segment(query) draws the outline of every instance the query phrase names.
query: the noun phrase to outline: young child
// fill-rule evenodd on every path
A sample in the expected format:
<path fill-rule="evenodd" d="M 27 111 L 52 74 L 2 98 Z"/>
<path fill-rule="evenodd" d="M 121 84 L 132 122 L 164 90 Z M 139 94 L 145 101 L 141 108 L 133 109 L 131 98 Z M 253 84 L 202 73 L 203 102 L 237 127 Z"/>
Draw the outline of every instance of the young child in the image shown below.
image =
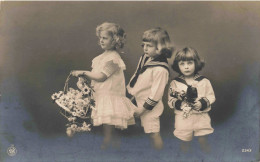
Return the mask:
<path fill-rule="evenodd" d="M 185 152 L 189 150 L 190 140 L 191 142 L 194 132 L 194 136 L 198 136 L 198 140 L 203 151 L 208 152 L 210 151 L 209 145 L 207 143 L 206 135 L 213 133 L 214 130 L 211 126 L 211 120 L 208 114 L 211 108 L 211 106 L 215 101 L 215 97 L 213 89 L 209 80 L 203 76 L 199 75 L 198 73 L 204 66 L 204 62 L 201 61 L 199 56 L 196 50 L 190 47 L 186 47 L 177 52 L 172 67 L 172 69 L 180 74 L 178 78 L 177 76 L 171 83 L 168 95 L 168 104 L 170 108 L 174 108 L 175 116 L 175 129 L 173 134 L 182 141 L 181 144 L 181 150 Z"/>
<path fill-rule="evenodd" d="M 168 65 L 167 58 L 171 57 L 173 49 L 171 45 L 170 39 L 168 33 L 164 30 L 160 28 L 155 28 L 145 31 L 142 38 L 143 42 L 142 45 L 144 53 L 141 57 L 138 64 L 137 69 L 135 73 L 132 77 L 127 87 L 129 93 L 134 97 L 138 107 L 135 112 L 139 116 L 141 120 L 141 124 L 144 128 L 144 132 L 150 135 L 153 145 L 156 149 L 160 149 L 164 146 L 160 134 L 160 116 L 162 113 L 164 108 L 163 106 L 162 99 L 164 92 L 165 87 L 168 82 L 169 74 L 169 70 Z"/>
<path fill-rule="evenodd" d="M 91 115 L 93 122 L 93 126 L 98 126 L 103 125 L 104 135 L 104 140 L 101 149 L 106 149 L 109 145 L 115 134 L 113 133 L 115 128 L 126 129 L 128 125 L 128 121 L 133 118 L 134 109 L 135 107 L 128 98 L 125 97 L 125 84 L 124 71 L 126 67 L 117 50 L 123 47 L 124 45 L 126 35 L 123 29 L 117 24 L 105 22 L 96 28 L 96 34 L 99 39 L 99 44 L 104 51 L 103 53 L 96 57 L 92 61 L 92 71 L 73 71 L 72 76 L 81 77 L 83 76 L 93 81 L 91 83 L 94 88 L 95 110 L 93 110 Z M 114 137 L 114 141 L 119 139 Z M 131 123 L 134 124 L 134 121 Z"/>

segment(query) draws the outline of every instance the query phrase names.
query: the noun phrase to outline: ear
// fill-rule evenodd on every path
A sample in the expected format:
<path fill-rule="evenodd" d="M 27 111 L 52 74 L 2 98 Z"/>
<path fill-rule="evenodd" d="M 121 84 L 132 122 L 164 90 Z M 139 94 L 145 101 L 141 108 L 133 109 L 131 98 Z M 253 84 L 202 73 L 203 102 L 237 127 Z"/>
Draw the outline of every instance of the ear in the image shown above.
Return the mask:
<path fill-rule="evenodd" d="M 157 44 L 156 51 L 156 53 L 160 54 L 162 47 L 160 44 Z"/>

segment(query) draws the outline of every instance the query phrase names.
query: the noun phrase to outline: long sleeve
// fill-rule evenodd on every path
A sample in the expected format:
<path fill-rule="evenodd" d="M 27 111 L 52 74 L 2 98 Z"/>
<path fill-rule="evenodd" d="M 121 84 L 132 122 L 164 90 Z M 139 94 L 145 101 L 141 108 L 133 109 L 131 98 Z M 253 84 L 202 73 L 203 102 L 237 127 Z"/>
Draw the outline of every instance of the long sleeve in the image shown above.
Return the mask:
<path fill-rule="evenodd" d="M 216 100 L 215 96 L 214 91 L 211 84 L 209 80 L 206 80 L 205 83 L 206 84 L 205 87 L 205 97 L 202 97 L 199 101 L 201 102 L 202 106 L 203 107 L 199 110 L 202 111 L 210 107 L 211 107 L 211 106 L 215 101 Z"/>
<path fill-rule="evenodd" d="M 168 92 L 168 104 L 170 108 L 174 108 L 178 110 L 182 110 L 180 109 L 181 103 L 182 101 L 177 98 L 178 97 L 174 95 L 174 90 L 175 92 L 177 88 L 175 83 L 173 80 L 170 84 L 170 86 Z"/>
<path fill-rule="evenodd" d="M 143 107 L 149 110 L 151 110 L 155 107 L 159 100 L 161 100 L 163 96 L 165 87 L 166 86 L 168 82 L 169 74 L 167 70 L 165 68 L 161 67 L 156 67 L 153 72 L 152 75 L 152 81 L 151 92 L 148 98 L 144 104 Z"/>

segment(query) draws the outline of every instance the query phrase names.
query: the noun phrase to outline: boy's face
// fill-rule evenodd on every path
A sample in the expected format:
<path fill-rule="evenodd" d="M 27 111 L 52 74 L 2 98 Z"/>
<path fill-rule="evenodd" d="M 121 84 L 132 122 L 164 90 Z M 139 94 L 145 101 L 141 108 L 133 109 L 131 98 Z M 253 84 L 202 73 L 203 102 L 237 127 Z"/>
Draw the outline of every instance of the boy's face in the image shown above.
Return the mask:
<path fill-rule="evenodd" d="M 99 37 L 99 41 L 100 45 L 103 50 L 109 50 L 113 48 L 113 43 L 112 45 L 113 39 L 110 34 L 106 31 L 101 31 Z"/>
<path fill-rule="evenodd" d="M 142 45 L 144 53 L 150 57 L 152 57 L 152 58 L 158 55 L 159 55 L 157 47 L 155 43 L 151 42 L 143 42 Z"/>
<path fill-rule="evenodd" d="M 194 75 L 195 69 L 195 64 L 194 60 L 190 60 L 188 61 L 179 61 L 178 64 L 180 70 L 182 74 L 186 77 L 190 77 Z"/>

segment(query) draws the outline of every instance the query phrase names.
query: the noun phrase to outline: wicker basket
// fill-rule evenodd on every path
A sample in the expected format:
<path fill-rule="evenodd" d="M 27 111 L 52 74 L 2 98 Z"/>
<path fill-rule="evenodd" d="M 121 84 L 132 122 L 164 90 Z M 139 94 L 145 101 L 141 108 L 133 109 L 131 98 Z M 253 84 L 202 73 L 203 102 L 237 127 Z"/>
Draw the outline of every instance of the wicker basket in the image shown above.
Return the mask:
<path fill-rule="evenodd" d="M 82 129 L 84 130 L 79 129 L 84 126 L 86 127 L 86 123 L 90 123 L 91 112 L 95 105 L 95 102 L 93 98 L 93 93 L 94 91 L 91 86 L 89 81 L 85 79 L 84 78 L 84 82 L 82 82 L 83 88 L 79 89 L 81 90 L 76 90 L 68 87 L 68 84 L 71 77 L 71 73 L 67 78 L 65 82 L 64 90 L 57 93 L 54 93 L 52 96 L 53 101 L 59 106 L 60 112 L 61 115 L 68 119 L 69 123 L 66 125 L 68 126 L 67 130 L 70 129 L 74 129 L 74 132 L 86 131 L 87 129 Z M 79 80 L 81 79 L 83 78 L 79 78 Z M 89 127 L 90 124 L 87 125 Z M 70 104 L 67 103 L 72 103 Z M 74 126 L 72 127 L 69 126 Z"/>

